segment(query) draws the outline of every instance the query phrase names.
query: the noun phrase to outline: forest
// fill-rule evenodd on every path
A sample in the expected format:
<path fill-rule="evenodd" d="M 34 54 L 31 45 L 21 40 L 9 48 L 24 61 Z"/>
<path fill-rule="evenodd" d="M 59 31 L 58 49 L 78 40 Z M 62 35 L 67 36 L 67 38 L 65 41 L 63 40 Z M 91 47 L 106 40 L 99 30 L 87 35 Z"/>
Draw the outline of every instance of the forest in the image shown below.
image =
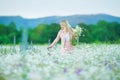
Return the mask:
<path fill-rule="evenodd" d="M 82 34 L 79 38 L 79 42 L 82 43 L 115 43 L 119 44 L 120 42 L 120 23 L 114 22 L 108 22 L 101 20 L 96 23 L 98 24 L 88 24 L 90 25 L 83 23 L 76 24 L 79 25 L 83 30 Z M 52 42 L 55 38 L 57 34 L 60 29 L 60 25 L 56 23 L 51 23 L 53 24 L 40 24 L 36 26 L 33 28 L 27 28 L 28 42 L 29 44 L 32 41 L 33 44 L 44 44 L 48 43 L 49 39 Z M 14 22 L 12 22 L 8 25 L 0 24 L 0 44 L 13 44 L 14 35 L 16 38 L 16 44 L 19 44 L 22 40 L 22 34 L 25 27 L 26 29 L 26 26 L 21 26 L 18 30 Z M 76 26 L 72 26 L 73 28 Z"/>

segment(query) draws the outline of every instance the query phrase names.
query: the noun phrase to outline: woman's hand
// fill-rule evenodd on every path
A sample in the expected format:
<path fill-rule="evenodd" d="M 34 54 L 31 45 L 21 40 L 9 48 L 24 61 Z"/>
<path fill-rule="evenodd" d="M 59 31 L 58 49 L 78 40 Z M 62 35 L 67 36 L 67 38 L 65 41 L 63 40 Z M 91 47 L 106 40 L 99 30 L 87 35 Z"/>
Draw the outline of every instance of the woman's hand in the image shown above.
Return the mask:
<path fill-rule="evenodd" d="M 51 44 L 50 46 L 47 47 L 47 49 L 52 48 Z"/>

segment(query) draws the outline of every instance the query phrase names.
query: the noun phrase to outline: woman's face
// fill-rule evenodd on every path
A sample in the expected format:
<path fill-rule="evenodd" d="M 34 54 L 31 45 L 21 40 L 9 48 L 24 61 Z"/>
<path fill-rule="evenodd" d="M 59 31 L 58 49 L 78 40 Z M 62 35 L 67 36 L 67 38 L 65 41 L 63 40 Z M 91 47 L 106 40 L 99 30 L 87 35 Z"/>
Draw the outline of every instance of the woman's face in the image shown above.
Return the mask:
<path fill-rule="evenodd" d="M 66 24 L 64 23 L 66 22 L 62 22 L 60 23 L 61 29 L 61 30 L 65 29 Z"/>

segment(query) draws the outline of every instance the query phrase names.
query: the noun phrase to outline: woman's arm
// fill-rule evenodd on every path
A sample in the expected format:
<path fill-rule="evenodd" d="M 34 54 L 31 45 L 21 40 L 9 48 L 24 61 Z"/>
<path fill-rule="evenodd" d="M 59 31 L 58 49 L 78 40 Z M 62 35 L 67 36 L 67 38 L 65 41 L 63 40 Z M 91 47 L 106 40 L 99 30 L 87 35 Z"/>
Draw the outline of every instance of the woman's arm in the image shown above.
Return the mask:
<path fill-rule="evenodd" d="M 47 48 L 50 48 L 56 44 L 59 40 L 60 38 L 61 30 L 60 30 L 57 35 L 57 36 L 50 46 Z"/>

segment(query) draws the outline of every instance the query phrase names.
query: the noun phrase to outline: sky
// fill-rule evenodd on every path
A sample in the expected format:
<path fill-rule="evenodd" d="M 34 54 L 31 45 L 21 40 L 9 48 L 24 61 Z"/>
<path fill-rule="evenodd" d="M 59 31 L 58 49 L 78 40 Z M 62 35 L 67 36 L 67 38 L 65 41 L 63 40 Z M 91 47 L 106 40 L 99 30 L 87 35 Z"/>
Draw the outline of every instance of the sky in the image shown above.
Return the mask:
<path fill-rule="evenodd" d="M 36 18 L 50 16 L 66 16 L 79 14 L 81 15 L 94 14 L 98 14 L 102 13 L 111 15 L 115 16 L 120 17 L 120 0 L 0 0 L 0 16 L 21 16 L 25 18 Z"/>

